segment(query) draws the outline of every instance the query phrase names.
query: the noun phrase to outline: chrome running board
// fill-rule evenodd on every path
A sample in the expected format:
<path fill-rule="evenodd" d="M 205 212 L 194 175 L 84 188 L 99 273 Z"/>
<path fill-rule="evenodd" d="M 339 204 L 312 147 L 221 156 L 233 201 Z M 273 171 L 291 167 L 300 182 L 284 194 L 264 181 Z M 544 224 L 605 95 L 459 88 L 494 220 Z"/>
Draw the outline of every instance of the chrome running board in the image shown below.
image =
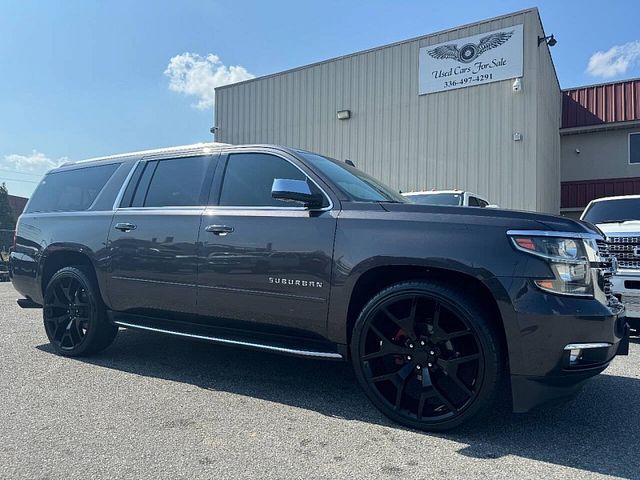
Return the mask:
<path fill-rule="evenodd" d="M 122 327 L 149 331 L 211 342 L 226 345 L 236 346 L 278 353 L 310 358 L 316 358 L 342 360 L 343 356 L 339 353 L 335 352 L 325 352 L 308 350 L 304 350 L 258 343 L 231 339 L 220 337 L 175 331 L 143 325 L 139 325 L 118 320 L 112 322 Z"/>

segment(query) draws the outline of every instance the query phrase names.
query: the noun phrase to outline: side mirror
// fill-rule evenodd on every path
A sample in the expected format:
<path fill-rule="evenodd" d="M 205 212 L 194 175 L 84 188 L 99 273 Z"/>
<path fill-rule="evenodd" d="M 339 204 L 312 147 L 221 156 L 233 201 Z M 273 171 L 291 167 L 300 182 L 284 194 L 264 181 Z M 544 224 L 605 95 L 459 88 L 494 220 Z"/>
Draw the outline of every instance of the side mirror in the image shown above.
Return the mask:
<path fill-rule="evenodd" d="M 279 200 L 286 201 L 297 202 L 302 203 L 305 208 L 313 209 L 322 207 L 323 203 L 323 199 L 322 195 L 312 193 L 307 182 L 303 180 L 283 179 L 274 179 L 271 192 L 272 198 Z"/>

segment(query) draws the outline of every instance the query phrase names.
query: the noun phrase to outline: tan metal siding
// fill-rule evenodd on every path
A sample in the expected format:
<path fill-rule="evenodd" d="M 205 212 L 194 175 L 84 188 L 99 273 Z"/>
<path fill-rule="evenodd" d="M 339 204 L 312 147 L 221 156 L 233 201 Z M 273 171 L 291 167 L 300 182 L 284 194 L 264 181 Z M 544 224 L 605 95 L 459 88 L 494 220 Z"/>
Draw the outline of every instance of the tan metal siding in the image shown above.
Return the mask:
<path fill-rule="evenodd" d="M 626 177 L 640 177 L 640 164 L 629 164 L 629 133 L 640 133 L 640 126 L 630 128 L 600 131 L 570 135 L 561 136 L 562 182 L 608 179 L 616 179 Z M 581 153 L 576 153 L 577 148 Z"/>
<path fill-rule="evenodd" d="M 536 185 L 538 210 L 551 213 L 559 213 L 560 203 L 560 190 L 558 186 L 560 182 L 560 138 L 559 129 L 562 113 L 562 94 L 555 76 L 555 72 L 549 49 L 543 45 L 537 49 L 538 59 L 538 73 L 535 78 L 537 95 L 536 128 L 536 152 L 537 166 Z M 537 36 L 545 36 L 540 25 Z"/>
<path fill-rule="evenodd" d="M 217 140 L 230 143 L 277 143 L 307 149 L 339 159 L 351 159 L 359 167 L 393 187 L 404 191 L 437 188 L 460 188 L 474 191 L 505 207 L 535 210 L 558 211 L 560 182 L 550 184 L 544 195 L 537 195 L 536 186 L 558 176 L 559 150 L 545 149 L 544 153 L 549 159 L 543 168 L 538 168 L 539 150 L 558 130 L 560 123 L 537 121 L 540 91 L 554 98 L 553 89 L 559 90 L 552 65 L 544 70 L 543 87 L 536 87 L 539 58 L 537 39 L 541 24 L 536 9 L 462 28 L 356 54 L 216 90 L 216 110 Z M 514 94 L 511 80 L 427 95 L 418 96 L 418 52 L 421 47 L 524 23 L 524 91 Z M 352 110 L 352 119 L 343 121 L 336 120 L 336 112 L 343 109 Z M 511 137 L 516 130 L 523 134 L 523 141 L 515 142 Z M 548 140 L 536 142 L 536 133 Z M 555 172 L 547 173 L 546 168 L 556 168 Z M 551 205 L 551 199 L 557 198 L 557 205 Z"/>

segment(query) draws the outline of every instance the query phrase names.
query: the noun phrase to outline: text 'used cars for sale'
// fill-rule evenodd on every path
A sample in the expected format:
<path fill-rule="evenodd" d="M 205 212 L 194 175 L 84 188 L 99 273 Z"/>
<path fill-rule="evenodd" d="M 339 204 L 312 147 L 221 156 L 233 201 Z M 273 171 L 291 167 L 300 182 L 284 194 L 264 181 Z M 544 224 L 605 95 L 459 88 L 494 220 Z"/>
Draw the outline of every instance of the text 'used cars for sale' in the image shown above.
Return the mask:
<path fill-rule="evenodd" d="M 46 333 L 57 352 L 68 357 L 95 353 L 110 345 L 120 326 L 305 357 L 352 361 L 359 383 L 375 406 L 398 423 L 427 430 L 445 430 L 490 410 L 505 395 L 517 412 L 525 412 L 545 401 L 573 393 L 584 380 L 604 370 L 615 356 L 628 350 L 628 332 L 621 305 L 609 291 L 610 267 L 599 254 L 600 233 L 586 224 L 555 216 L 501 210 L 410 204 L 403 197 L 352 166 L 314 153 L 281 147 L 202 144 L 67 163 L 45 175 L 19 221 L 9 271 L 23 307 L 42 307 Z"/>

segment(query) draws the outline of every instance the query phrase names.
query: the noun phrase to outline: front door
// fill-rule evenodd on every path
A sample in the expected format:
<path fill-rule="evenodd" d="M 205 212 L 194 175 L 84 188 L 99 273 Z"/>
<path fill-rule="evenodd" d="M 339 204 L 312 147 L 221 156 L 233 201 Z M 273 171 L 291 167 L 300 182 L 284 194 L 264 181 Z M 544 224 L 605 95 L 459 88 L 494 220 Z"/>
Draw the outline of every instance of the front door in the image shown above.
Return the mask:
<path fill-rule="evenodd" d="M 108 238 L 109 268 L 107 290 L 112 310 L 145 314 L 162 315 L 173 313 L 194 313 L 196 306 L 197 258 L 197 243 L 201 219 L 206 203 L 214 166 L 212 156 L 153 159 L 140 161 L 126 190 L 121 204 L 113 218 Z"/>
<path fill-rule="evenodd" d="M 267 325 L 311 331 L 323 335 L 326 329 L 336 217 L 329 198 L 297 165 L 295 159 L 263 152 L 250 153 L 234 153 L 227 155 L 223 176 L 219 183 L 219 200 L 216 205 L 207 207 L 202 218 L 200 233 L 201 252 L 198 285 L 198 309 L 200 314 L 215 318 L 249 322 L 246 326 Z M 326 197 L 326 207 L 320 211 L 311 212 L 297 205 L 271 198 L 271 188 L 275 178 L 306 180 L 312 189 Z"/>

